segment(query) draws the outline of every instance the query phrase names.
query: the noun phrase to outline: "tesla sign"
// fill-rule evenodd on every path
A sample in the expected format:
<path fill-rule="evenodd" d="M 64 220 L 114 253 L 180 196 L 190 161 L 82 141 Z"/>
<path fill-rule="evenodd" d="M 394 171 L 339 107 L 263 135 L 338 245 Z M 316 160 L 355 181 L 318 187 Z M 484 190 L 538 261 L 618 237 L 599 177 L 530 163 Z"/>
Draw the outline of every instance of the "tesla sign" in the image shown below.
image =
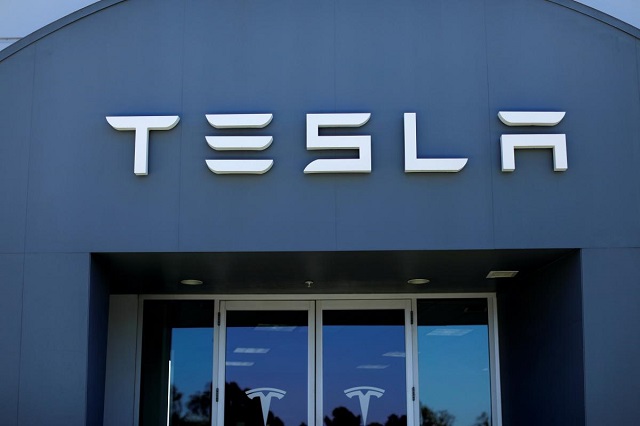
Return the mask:
<path fill-rule="evenodd" d="M 306 146 L 308 150 L 355 150 L 359 155 L 355 158 L 316 159 L 305 167 L 304 174 L 333 173 L 371 173 L 371 135 L 319 135 L 319 128 L 360 128 L 371 119 L 371 113 L 332 113 L 328 114 L 306 114 Z M 251 129 L 266 128 L 273 119 L 273 114 L 207 114 L 206 119 L 214 129 L 246 129 L 247 136 L 206 136 L 205 140 L 212 149 L 218 151 L 265 151 L 273 142 L 273 136 L 251 135 Z M 150 131 L 169 131 L 179 123 L 179 115 L 166 116 L 112 116 L 106 117 L 108 123 L 118 131 L 134 131 L 134 174 L 147 176 Z M 553 153 L 553 170 L 560 172 L 568 169 L 566 139 L 566 134 L 503 134 L 501 138 L 502 172 L 511 172 L 515 170 L 515 149 L 551 149 Z M 417 125 L 415 113 L 404 113 L 404 172 L 409 173 L 460 172 L 468 162 L 468 158 L 417 158 Z M 208 168 L 215 174 L 263 174 L 269 171 L 274 163 L 274 159 L 210 159 L 205 161 Z M 532 126 L 555 126 L 564 118 L 565 112 L 502 111 L 497 116 L 504 124 L 511 127 Z"/>

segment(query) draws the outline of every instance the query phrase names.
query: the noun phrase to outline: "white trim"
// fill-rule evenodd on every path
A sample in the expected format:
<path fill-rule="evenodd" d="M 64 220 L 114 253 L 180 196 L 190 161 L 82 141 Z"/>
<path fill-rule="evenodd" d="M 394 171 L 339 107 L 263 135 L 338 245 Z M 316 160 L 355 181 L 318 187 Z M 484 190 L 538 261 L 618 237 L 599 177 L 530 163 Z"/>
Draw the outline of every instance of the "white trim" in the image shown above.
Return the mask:
<path fill-rule="evenodd" d="M 225 393 L 226 355 L 225 351 L 226 343 L 226 320 L 226 304 L 224 300 L 219 302 L 220 323 L 215 322 L 219 329 L 218 336 L 218 378 L 217 383 L 220 384 L 219 388 L 216 388 L 218 395 L 216 419 L 217 419 L 217 425 L 224 425 L 224 409 Z M 212 400 L 216 396 L 212 394 Z M 212 419 L 214 416 L 212 412 Z"/>
<path fill-rule="evenodd" d="M 219 403 L 216 399 L 216 392 L 218 388 L 218 376 L 216 373 L 217 360 L 219 355 L 219 350 L 220 346 L 219 342 L 220 338 L 220 327 L 218 326 L 217 319 L 220 312 L 220 302 L 214 304 L 213 331 L 212 336 L 213 340 L 212 373 L 211 384 L 212 382 L 211 399 L 212 397 L 211 405 L 212 409 L 211 414 L 211 426 L 217 426 L 217 414 L 219 410 Z M 216 411 L 214 415 L 214 407 Z"/>
<path fill-rule="evenodd" d="M 411 317 L 413 314 L 414 318 L 413 324 L 415 321 L 415 314 L 412 309 L 413 300 L 406 300 L 404 309 L 405 315 L 405 381 L 406 399 L 407 425 L 417 425 L 414 416 L 415 402 L 412 397 L 414 392 L 413 373 L 413 341 L 412 337 L 414 333 L 413 332 Z"/>
<path fill-rule="evenodd" d="M 135 373 L 134 404 L 134 414 L 133 425 L 138 426 L 139 422 L 140 412 L 139 414 L 140 404 L 141 378 L 142 348 L 143 317 L 144 300 L 140 295 L 138 298 L 137 321 L 136 350 Z"/>
<path fill-rule="evenodd" d="M 261 310 L 270 311 L 282 310 L 293 311 L 302 311 L 312 309 L 311 302 L 309 301 L 270 301 L 266 303 L 263 301 L 254 301 L 223 300 L 221 301 L 225 306 L 225 311 L 263 311 Z"/>
<path fill-rule="evenodd" d="M 322 416 L 323 408 L 323 403 L 322 380 L 323 374 L 322 351 L 322 345 L 323 337 L 322 328 L 321 303 L 316 301 L 315 304 L 314 317 L 318 319 L 315 323 L 315 333 L 316 339 L 313 346 L 314 350 L 315 368 L 314 376 L 316 385 L 313 390 L 315 398 L 309 398 L 314 400 L 315 422 L 308 424 L 311 426 L 324 425 Z"/>
<path fill-rule="evenodd" d="M 316 394 L 316 371 L 317 367 L 316 362 L 316 356 L 315 345 L 318 340 L 316 336 L 316 308 L 317 304 L 314 300 L 309 302 L 308 319 L 308 349 L 308 385 L 307 392 L 308 416 L 307 425 L 314 426 L 313 422 L 316 416 L 316 407 L 314 395 Z"/>
<path fill-rule="evenodd" d="M 413 403 L 414 426 L 420 424 L 420 403 L 419 380 L 418 357 L 418 325 L 417 316 L 418 312 L 417 307 L 417 298 L 413 298 L 411 301 L 411 309 L 413 313 L 413 324 L 411 324 L 412 341 L 413 347 L 412 356 L 413 360 L 412 365 L 412 386 L 415 391 L 415 399 Z"/>
<path fill-rule="evenodd" d="M 497 307 L 497 299 L 495 294 L 487 297 L 488 313 L 489 337 L 489 361 L 491 376 L 490 380 L 491 386 L 491 403 L 492 413 L 491 417 L 492 425 L 497 426 L 502 426 L 502 420 L 501 392 L 500 373 L 499 346 L 498 326 Z"/>

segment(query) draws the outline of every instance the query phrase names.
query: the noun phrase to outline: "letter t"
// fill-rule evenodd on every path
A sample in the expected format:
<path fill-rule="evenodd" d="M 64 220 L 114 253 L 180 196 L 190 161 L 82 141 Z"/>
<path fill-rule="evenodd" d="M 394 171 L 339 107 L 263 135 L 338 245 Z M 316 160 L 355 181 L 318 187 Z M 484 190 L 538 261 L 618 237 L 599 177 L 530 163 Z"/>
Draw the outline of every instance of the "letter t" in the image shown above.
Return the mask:
<path fill-rule="evenodd" d="M 121 131 L 135 131 L 134 164 L 134 173 L 137 175 L 148 175 L 148 169 L 149 131 L 154 130 L 169 130 L 176 126 L 179 121 L 179 116 L 113 116 L 105 118 L 114 129 Z"/>

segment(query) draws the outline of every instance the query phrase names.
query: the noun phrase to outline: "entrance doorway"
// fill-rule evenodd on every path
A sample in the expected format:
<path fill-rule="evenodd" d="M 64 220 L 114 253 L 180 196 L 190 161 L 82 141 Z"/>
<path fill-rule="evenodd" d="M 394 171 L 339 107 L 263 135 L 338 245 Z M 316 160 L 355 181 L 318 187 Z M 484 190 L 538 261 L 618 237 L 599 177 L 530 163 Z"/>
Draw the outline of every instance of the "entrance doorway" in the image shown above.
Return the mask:
<path fill-rule="evenodd" d="M 478 295 L 361 300 L 338 297 L 322 299 L 277 301 L 273 298 L 262 301 L 195 298 L 174 299 L 148 297 L 141 302 L 142 320 L 139 344 L 141 354 L 137 362 L 140 373 L 135 406 L 140 410 L 135 416 L 139 426 L 413 426 L 451 425 L 500 426 L 496 317 L 494 296 Z"/>

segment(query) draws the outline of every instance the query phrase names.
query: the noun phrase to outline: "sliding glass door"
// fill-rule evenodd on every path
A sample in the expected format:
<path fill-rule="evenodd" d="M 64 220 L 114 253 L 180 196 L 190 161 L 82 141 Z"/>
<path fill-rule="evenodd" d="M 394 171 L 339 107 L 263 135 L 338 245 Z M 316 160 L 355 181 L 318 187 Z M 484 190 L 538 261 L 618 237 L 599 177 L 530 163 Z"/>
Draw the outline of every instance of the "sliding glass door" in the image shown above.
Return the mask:
<path fill-rule="evenodd" d="M 314 356 L 311 348 L 314 340 L 314 323 L 312 302 L 222 302 L 221 309 L 224 319 L 221 336 L 220 377 L 219 400 L 224 402 L 224 409 L 220 411 L 218 424 L 226 426 L 297 426 L 310 424 L 314 411 L 311 403 L 313 392 L 313 374 Z"/>
<path fill-rule="evenodd" d="M 362 301 L 328 301 L 318 302 L 317 313 L 318 323 L 317 327 L 318 333 L 316 352 L 318 359 L 318 390 L 316 394 L 317 425 L 334 426 L 405 426 L 412 423 L 412 411 L 410 401 L 410 379 L 407 373 L 411 358 L 409 318 L 410 312 L 410 301 Z"/>
<path fill-rule="evenodd" d="M 407 369 L 411 354 L 408 322 L 410 306 L 409 301 L 376 302 L 340 301 L 322 302 L 223 302 L 220 309 L 224 318 L 221 328 L 220 371 L 220 401 L 224 401 L 224 408 L 219 411 L 219 424 L 226 426 L 297 426 L 314 424 L 330 426 L 405 426 L 411 415 Z"/>

